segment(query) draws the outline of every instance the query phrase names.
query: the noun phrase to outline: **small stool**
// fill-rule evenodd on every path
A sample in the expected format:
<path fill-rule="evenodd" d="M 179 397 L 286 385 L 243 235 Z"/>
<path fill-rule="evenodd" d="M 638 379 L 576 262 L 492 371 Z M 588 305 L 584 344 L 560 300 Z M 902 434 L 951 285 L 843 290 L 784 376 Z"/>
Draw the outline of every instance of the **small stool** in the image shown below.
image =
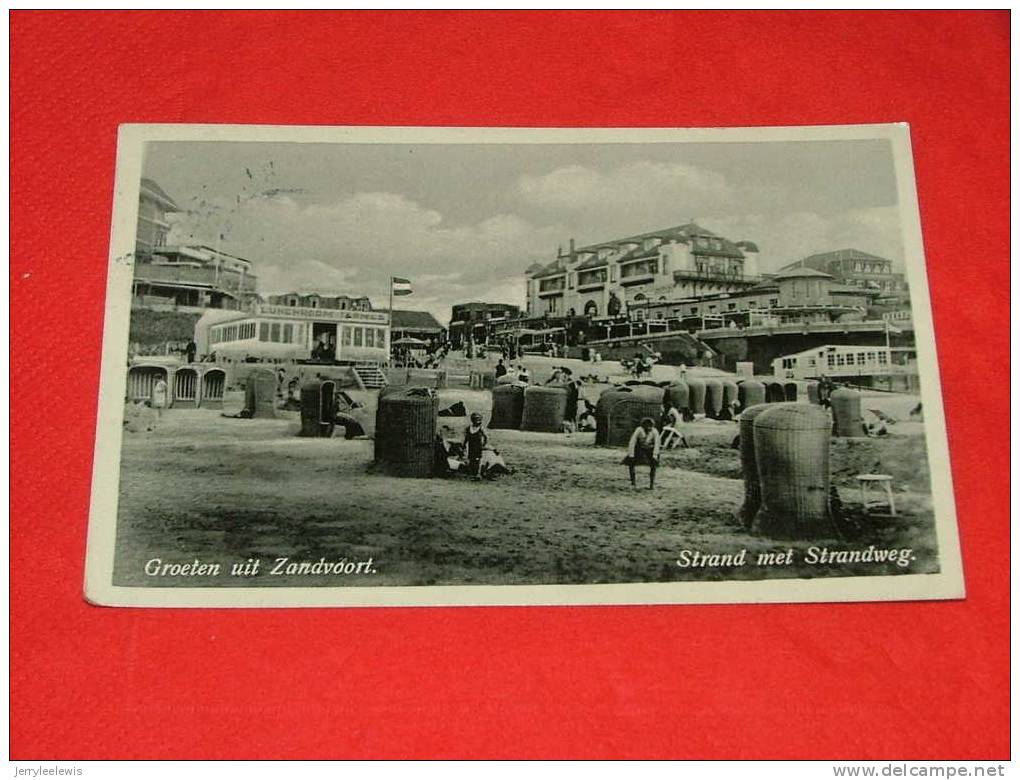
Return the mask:
<path fill-rule="evenodd" d="M 895 502 L 892 490 L 892 476 L 887 474 L 860 474 L 855 478 L 860 482 L 861 496 L 861 500 L 863 511 L 867 514 L 869 505 L 868 498 L 869 490 L 871 486 L 880 486 L 884 489 L 891 516 L 896 516 Z"/>

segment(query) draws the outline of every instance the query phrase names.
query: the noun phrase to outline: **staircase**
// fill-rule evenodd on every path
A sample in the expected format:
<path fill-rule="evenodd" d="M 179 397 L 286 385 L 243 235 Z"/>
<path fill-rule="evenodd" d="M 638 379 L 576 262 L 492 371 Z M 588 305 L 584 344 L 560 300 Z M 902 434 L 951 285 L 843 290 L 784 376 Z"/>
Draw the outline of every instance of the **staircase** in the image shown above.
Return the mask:
<path fill-rule="evenodd" d="M 367 390 L 379 389 L 386 386 L 387 382 L 386 376 L 377 363 L 367 362 L 360 362 L 354 365 L 354 371 L 363 387 Z"/>

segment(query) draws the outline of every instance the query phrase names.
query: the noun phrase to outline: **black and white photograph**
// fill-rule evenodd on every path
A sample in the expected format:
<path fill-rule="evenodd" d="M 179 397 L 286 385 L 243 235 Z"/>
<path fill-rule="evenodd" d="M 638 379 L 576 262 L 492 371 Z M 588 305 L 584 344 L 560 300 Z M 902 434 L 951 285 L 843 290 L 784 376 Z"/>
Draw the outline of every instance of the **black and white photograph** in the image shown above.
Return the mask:
<path fill-rule="evenodd" d="M 129 606 L 309 606 L 781 602 L 961 598 L 964 590 L 909 132 L 907 125 L 679 130 L 396 128 L 124 125 L 119 140 L 85 595 L 94 603 Z"/>

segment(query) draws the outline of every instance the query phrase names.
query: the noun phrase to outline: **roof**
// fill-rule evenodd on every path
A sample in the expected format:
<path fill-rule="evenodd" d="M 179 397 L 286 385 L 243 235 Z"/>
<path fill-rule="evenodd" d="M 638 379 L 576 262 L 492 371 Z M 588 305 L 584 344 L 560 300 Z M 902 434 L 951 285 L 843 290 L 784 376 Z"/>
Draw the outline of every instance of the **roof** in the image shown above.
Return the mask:
<path fill-rule="evenodd" d="M 606 267 L 608 264 L 608 259 L 599 259 L 597 254 L 596 254 L 578 265 L 575 270 L 586 270 Z"/>
<path fill-rule="evenodd" d="M 849 248 L 814 254 L 783 267 L 780 271 L 798 267 L 805 267 L 818 269 L 827 268 L 834 261 L 859 260 L 864 261 L 890 263 L 890 260 L 858 249 Z"/>
<path fill-rule="evenodd" d="M 148 178 L 142 177 L 140 185 L 140 195 L 147 195 L 158 202 L 168 211 L 177 211 L 178 207 L 171 197 L 153 180 Z"/>
<path fill-rule="evenodd" d="M 780 271 L 774 278 L 778 280 L 800 278 L 821 278 L 830 279 L 834 278 L 830 274 L 807 267 L 794 266 Z"/>
<path fill-rule="evenodd" d="M 430 312 L 424 311 L 393 310 L 391 327 L 396 330 L 420 330 L 441 331 L 443 327 Z"/>
<path fill-rule="evenodd" d="M 882 295 L 882 291 L 871 288 L 864 288 L 855 286 L 838 284 L 833 284 L 830 288 L 830 293 L 848 293 L 878 297 Z"/>
<path fill-rule="evenodd" d="M 564 266 L 560 264 L 558 260 L 557 260 L 544 267 L 539 271 L 536 272 L 532 275 L 537 278 L 562 274 L 566 270 Z"/>
<path fill-rule="evenodd" d="M 693 235 L 712 237 L 717 237 L 715 233 L 692 222 L 685 224 L 611 240 L 578 248 L 576 251 L 596 251 L 600 248 L 612 247 L 624 243 L 641 243 L 648 238 L 660 238 L 666 241 L 675 239 L 686 244 Z"/>
<path fill-rule="evenodd" d="M 519 309 L 520 305 L 505 303 L 496 303 L 476 301 L 453 304 L 453 308 L 488 311 L 492 310 Z"/>
<path fill-rule="evenodd" d="M 751 241 L 744 240 L 736 242 L 736 247 L 742 250 L 747 251 L 758 253 L 760 251 L 756 243 Z"/>

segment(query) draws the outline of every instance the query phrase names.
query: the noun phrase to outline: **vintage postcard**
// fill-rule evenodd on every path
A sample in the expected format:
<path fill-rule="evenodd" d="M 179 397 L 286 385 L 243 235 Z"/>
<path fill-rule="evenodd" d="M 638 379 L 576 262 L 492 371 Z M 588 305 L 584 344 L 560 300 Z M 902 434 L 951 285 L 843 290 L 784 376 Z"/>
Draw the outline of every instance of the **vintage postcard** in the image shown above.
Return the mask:
<path fill-rule="evenodd" d="M 527 605 L 833 601 L 962 598 L 964 586 L 908 126 L 902 125 L 732 129 L 501 129 L 127 125 L 119 137 L 85 592 L 93 604 L 135 606 Z"/>

